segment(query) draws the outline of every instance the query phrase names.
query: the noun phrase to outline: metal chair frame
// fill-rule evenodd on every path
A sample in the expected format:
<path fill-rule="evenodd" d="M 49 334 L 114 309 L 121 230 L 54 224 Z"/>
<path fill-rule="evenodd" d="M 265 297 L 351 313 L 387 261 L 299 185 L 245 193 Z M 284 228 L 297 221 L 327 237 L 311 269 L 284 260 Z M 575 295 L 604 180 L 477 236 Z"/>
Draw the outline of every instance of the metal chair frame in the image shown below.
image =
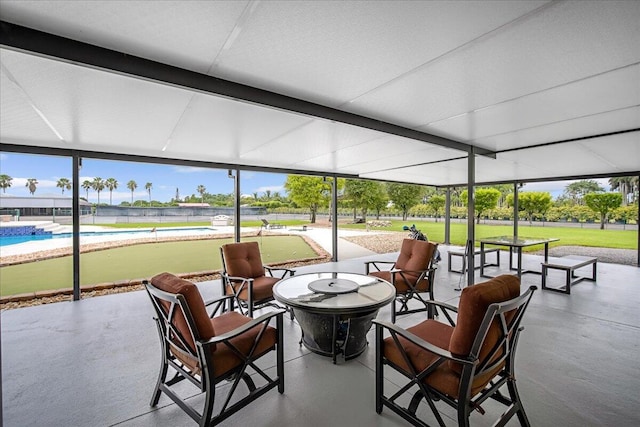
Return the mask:
<path fill-rule="evenodd" d="M 204 340 L 200 339 L 194 320 L 186 300 L 182 295 L 165 292 L 144 281 L 145 288 L 153 304 L 157 317 L 154 317 L 161 344 L 162 357 L 160 370 L 150 405 L 155 408 L 163 392 L 202 427 L 215 426 L 276 386 L 280 394 L 284 393 L 283 318 L 284 310 L 271 311 L 227 333 Z M 256 360 L 273 350 L 272 348 L 261 354 L 255 354 L 257 346 L 272 318 L 276 319 L 277 334 L 276 353 L 276 377 L 272 378 L 255 364 Z M 219 377 L 214 376 L 214 361 L 212 355 L 212 346 L 226 345 L 242 362 L 239 366 Z M 204 407 L 201 413 L 174 392 L 171 387 L 185 378 L 206 394 Z M 261 327 L 249 353 L 245 355 L 230 341 L 257 326 Z M 212 418 L 215 400 L 216 385 L 224 380 L 233 381 L 219 414 Z M 193 352 L 184 337 L 173 323 L 173 319 L 179 308 L 182 312 L 197 350 Z M 232 300 L 233 296 L 224 296 L 208 302 L 204 305 L 215 305 L 210 317 L 214 317 L 220 309 L 224 311 L 227 300 Z M 240 380 L 244 381 L 250 393 L 235 403 L 229 404 L 239 384 Z M 173 353 L 178 353 L 197 360 L 199 368 L 196 373 L 180 361 Z M 249 367 L 266 381 L 264 385 L 257 387 L 247 371 Z M 175 370 L 174 376 L 167 381 L 168 367 Z M 160 304 L 161 300 L 169 303 L 169 309 L 165 310 Z"/>
<path fill-rule="evenodd" d="M 467 357 L 456 356 L 391 323 L 376 320 L 372 321 L 376 326 L 376 412 L 380 414 L 385 405 L 413 425 L 427 427 L 429 425 L 417 417 L 416 413 L 419 403 L 424 399 L 433 413 L 440 427 L 445 426 L 444 421 L 434 402 L 440 400 L 457 410 L 458 426 L 469 426 L 469 418 L 473 409 L 485 414 L 481 404 L 490 397 L 508 407 L 495 425 L 504 425 L 516 414 L 522 426 L 530 426 L 516 386 L 515 357 L 519 335 L 524 328 L 519 326 L 533 293 L 538 288 L 532 285 L 527 291 L 518 297 L 502 303 L 494 303 L 489 306 L 474 340 L 470 353 Z M 457 400 L 426 384 L 424 380 L 442 364 L 451 361 L 462 364 Z M 415 370 L 405 350 L 400 343 L 399 336 L 433 354 L 439 356 L 437 360 L 419 373 Z M 390 397 L 384 396 L 384 365 L 388 365 L 407 377 L 411 381 Z M 404 361 L 411 371 L 405 371 L 385 358 L 383 334 L 385 330 L 389 332 L 395 344 L 401 352 Z M 498 324 L 500 329 L 500 338 L 486 356 L 480 359 L 479 355 L 488 331 L 492 324 Z M 504 364 L 482 391 L 472 396 L 471 391 L 474 378 L 495 369 Z M 441 308 L 450 324 L 456 326 L 449 312 L 457 313 L 456 307 L 443 303 L 429 301 L 430 304 Z M 417 386 L 417 389 L 406 408 L 397 402 L 398 398 Z M 500 388 L 506 384 L 508 392 L 508 397 L 501 393 Z M 505 316 L 512 311 L 514 315 Z"/>
<path fill-rule="evenodd" d="M 396 261 L 365 261 L 365 270 L 367 275 L 370 273 L 372 265 L 377 271 L 385 271 L 381 269 L 381 265 L 391 265 L 390 271 L 391 275 L 391 284 L 395 286 L 396 276 L 400 276 L 410 289 L 404 292 L 397 292 L 396 297 L 392 305 L 391 318 L 391 322 L 395 324 L 396 316 L 428 311 L 428 318 L 434 318 L 437 314 L 437 309 L 429 303 L 434 301 L 434 281 L 437 268 L 434 264 L 434 260 L 437 252 L 437 243 L 429 242 L 435 246 L 432 257 L 429 261 L 427 269 L 414 271 L 410 270 L 396 269 Z M 423 280 L 429 281 L 429 291 L 419 291 L 416 286 Z M 411 300 L 416 300 L 425 306 L 423 307 L 410 309 L 408 304 Z M 411 274 L 418 275 L 417 280 L 410 280 L 407 274 Z M 420 293 L 429 293 L 427 301 L 422 297 Z M 396 305 L 396 302 L 400 304 L 399 309 Z"/>
<path fill-rule="evenodd" d="M 230 276 L 226 270 L 226 263 L 222 246 L 220 250 L 222 261 L 221 282 L 223 295 L 230 295 L 234 297 L 230 302 L 230 309 L 234 311 L 236 303 L 241 314 L 253 317 L 253 311 L 267 306 L 271 306 L 277 309 L 283 308 L 274 302 L 273 296 L 260 300 L 254 300 L 253 283 L 255 278 L 249 278 L 237 276 Z M 273 272 L 282 271 L 281 275 L 276 278 L 283 279 L 288 275 L 293 277 L 295 270 L 286 268 L 272 267 L 263 265 L 266 274 L 272 277 L 276 277 Z M 248 289 L 247 293 L 248 297 L 246 301 L 238 297 L 244 289 Z"/>

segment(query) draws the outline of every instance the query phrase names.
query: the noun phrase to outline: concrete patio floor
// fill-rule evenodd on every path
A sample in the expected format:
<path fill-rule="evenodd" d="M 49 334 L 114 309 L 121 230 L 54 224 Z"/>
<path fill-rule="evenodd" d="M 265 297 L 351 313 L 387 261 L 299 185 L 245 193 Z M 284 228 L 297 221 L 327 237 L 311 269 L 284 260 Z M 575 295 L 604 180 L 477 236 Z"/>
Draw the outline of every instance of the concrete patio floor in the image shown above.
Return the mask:
<path fill-rule="evenodd" d="M 163 395 L 157 408 L 149 408 L 149 400 L 157 377 L 160 355 L 151 304 L 143 291 L 4 311 L 1 315 L 3 426 L 196 426 L 184 412 Z M 640 425 L 640 358 L 640 268 L 599 262 L 597 283 L 585 281 L 573 287 L 570 296 L 538 289 L 526 314 L 517 357 L 518 386 L 532 426 L 623 426 Z M 331 359 L 312 353 L 298 345 L 300 331 L 297 323 L 285 317 L 285 393 L 270 392 L 220 425 L 293 426 L 403 426 L 408 424 L 387 409 L 379 416 L 374 409 L 374 336 L 369 332 L 369 348 L 357 359 L 332 364 Z M 442 246 L 443 258 L 436 276 L 435 299 L 457 304 L 460 275 L 447 272 L 446 247 Z M 387 254 L 298 268 L 297 273 L 328 271 L 364 272 L 363 260 L 378 259 L 394 260 L 397 254 Z M 487 415 L 473 414 L 472 425 L 489 426 L 502 411 L 502 407 L 488 403 L 483 405 Z M 204 298 L 210 298 L 219 293 L 219 282 L 198 283 Z M 399 316 L 398 325 L 407 326 L 420 322 L 423 315 Z M 183 384 L 184 391 L 196 404 L 203 400 L 191 384 Z M 542 283 L 539 275 L 526 274 L 521 288 Z M 394 375 L 387 375 L 385 387 L 393 390 L 397 385 Z M 525 255 L 526 263 L 539 265 L 541 257 Z M 391 310 L 385 306 L 377 317 L 389 320 Z M 553 273 L 551 283 L 562 284 L 563 276 Z M 420 411 L 427 416 L 428 408 L 421 403 Z M 519 425 L 516 418 L 508 425 Z M 451 417 L 449 425 L 457 424 Z"/>

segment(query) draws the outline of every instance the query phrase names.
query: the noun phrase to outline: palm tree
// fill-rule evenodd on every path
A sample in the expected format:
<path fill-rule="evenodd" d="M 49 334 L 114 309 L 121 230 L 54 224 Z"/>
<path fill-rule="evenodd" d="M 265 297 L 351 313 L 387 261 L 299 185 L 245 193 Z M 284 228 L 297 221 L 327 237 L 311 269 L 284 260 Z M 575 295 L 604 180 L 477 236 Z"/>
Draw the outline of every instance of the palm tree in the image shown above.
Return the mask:
<path fill-rule="evenodd" d="M 86 194 L 86 199 L 88 202 L 88 192 L 92 187 L 92 182 L 88 180 L 84 180 L 86 181 L 83 181 L 82 185 L 81 185 L 84 190 L 85 188 Z"/>
<path fill-rule="evenodd" d="M 38 182 L 37 179 L 33 178 L 29 178 L 26 183 L 25 186 L 28 187 L 29 191 L 33 197 L 33 194 L 34 196 L 37 186 Z"/>
<path fill-rule="evenodd" d="M 105 181 L 105 185 L 108 190 L 109 190 L 110 194 L 110 205 L 112 205 L 112 193 L 114 189 L 117 189 L 118 185 L 118 181 L 114 178 L 109 178 Z"/>
<path fill-rule="evenodd" d="M 145 190 L 147 190 L 149 197 L 149 203 L 151 206 L 151 194 L 152 184 L 151 182 L 147 182 L 145 185 Z"/>
<path fill-rule="evenodd" d="M 201 203 L 204 203 L 204 194 L 206 191 L 206 187 L 203 185 L 198 185 L 197 190 L 197 191 L 201 196 Z"/>
<path fill-rule="evenodd" d="M 99 177 L 94 177 L 92 184 L 91 182 L 91 186 L 97 193 L 97 202 L 96 206 L 100 205 L 100 193 L 105 187 L 105 183 L 103 179 Z"/>
<path fill-rule="evenodd" d="M 628 177 L 617 177 L 609 179 L 609 183 L 611 187 L 611 190 L 618 190 L 621 194 L 623 198 L 622 205 L 626 206 L 628 203 L 628 195 L 631 194 L 633 198 L 637 184 L 638 177 L 626 176 Z"/>
<path fill-rule="evenodd" d="M 61 178 L 59 179 L 58 180 L 56 186 L 62 190 L 62 194 L 64 194 L 65 189 L 67 190 L 71 190 L 72 186 L 71 182 L 69 179 L 65 178 Z"/>
<path fill-rule="evenodd" d="M 1 174 L 0 177 L 0 188 L 2 188 L 4 194 L 6 191 L 6 189 L 11 187 L 12 185 L 12 180 L 13 178 L 5 174 Z"/>
<path fill-rule="evenodd" d="M 131 192 L 131 203 L 133 206 L 133 202 L 134 192 L 137 187 L 137 183 L 133 180 L 131 180 L 127 183 L 127 187 Z"/>

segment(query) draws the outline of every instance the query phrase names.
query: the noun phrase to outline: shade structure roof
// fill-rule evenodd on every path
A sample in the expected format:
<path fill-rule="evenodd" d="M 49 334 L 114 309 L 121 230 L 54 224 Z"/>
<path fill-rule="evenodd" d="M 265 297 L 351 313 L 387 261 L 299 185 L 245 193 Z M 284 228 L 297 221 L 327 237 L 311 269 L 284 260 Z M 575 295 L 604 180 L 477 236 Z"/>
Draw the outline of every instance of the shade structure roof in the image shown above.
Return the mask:
<path fill-rule="evenodd" d="M 0 43 L 0 141 L 4 144 L 143 156 L 274 170 L 331 174 L 441 186 L 466 184 L 468 177 L 468 152 L 476 153 L 475 181 L 481 183 L 524 181 L 594 176 L 638 175 L 640 168 L 640 1 L 342 1 L 0 1 L 1 36 Z"/>

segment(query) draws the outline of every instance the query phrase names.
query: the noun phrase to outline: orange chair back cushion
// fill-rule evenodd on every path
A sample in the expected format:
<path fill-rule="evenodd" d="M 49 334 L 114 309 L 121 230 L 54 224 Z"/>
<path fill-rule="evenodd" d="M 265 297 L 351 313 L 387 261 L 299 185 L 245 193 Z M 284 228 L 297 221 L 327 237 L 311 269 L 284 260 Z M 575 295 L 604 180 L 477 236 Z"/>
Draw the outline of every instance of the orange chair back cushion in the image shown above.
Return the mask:
<path fill-rule="evenodd" d="M 490 304 L 504 302 L 520 296 L 520 281 L 517 276 L 509 275 L 501 275 L 486 282 L 464 288 L 461 294 L 458 310 L 457 323 L 451 336 L 449 351 L 455 355 L 468 356 L 484 317 Z M 500 337 L 499 326 L 494 322 L 487 334 L 479 355 L 480 360 L 484 359 Z M 460 364 L 449 361 L 450 368 L 459 373 L 463 370 Z"/>
<path fill-rule="evenodd" d="M 430 242 L 411 239 L 404 239 L 401 248 L 400 253 L 396 262 L 395 267 L 398 269 L 414 271 L 420 271 L 428 268 L 431 260 L 433 257 L 436 245 Z M 420 274 L 408 275 L 411 276 L 416 277 Z"/>
<path fill-rule="evenodd" d="M 165 272 L 154 276 L 150 281 L 153 286 L 163 291 L 173 294 L 179 294 L 184 297 L 190 310 L 197 330 L 193 332 L 197 334 L 196 339 L 207 340 L 215 336 L 215 332 L 211 320 L 207 314 L 205 305 L 201 295 L 198 289 L 192 282 L 180 278 L 170 273 Z M 180 309 L 176 306 L 176 312 L 173 318 L 173 324 L 190 346 L 192 351 L 195 351 L 195 344 L 184 315 Z M 170 304 L 165 301 L 161 300 L 161 304 L 167 314 Z"/>
<path fill-rule="evenodd" d="M 227 273 L 231 276 L 235 276 L 247 278 L 255 278 L 265 276 L 265 273 L 258 244 L 257 242 L 243 242 L 241 243 L 234 243 L 223 245 L 222 250 L 225 265 L 224 267 Z"/>

